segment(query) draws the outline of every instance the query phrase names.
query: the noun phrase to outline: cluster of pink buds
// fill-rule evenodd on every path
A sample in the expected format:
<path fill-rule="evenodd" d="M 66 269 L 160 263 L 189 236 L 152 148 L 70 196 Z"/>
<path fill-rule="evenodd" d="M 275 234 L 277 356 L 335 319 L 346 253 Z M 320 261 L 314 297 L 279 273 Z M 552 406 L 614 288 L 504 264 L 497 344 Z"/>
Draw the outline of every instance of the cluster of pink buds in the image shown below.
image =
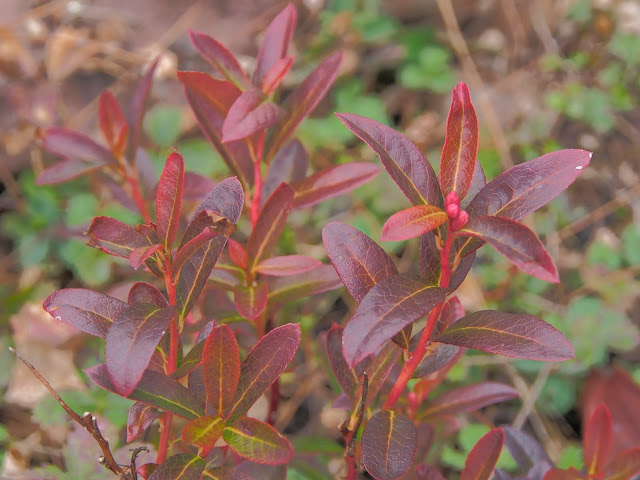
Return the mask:
<path fill-rule="evenodd" d="M 469 216 L 466 211 L 462 210 L 460 206 L 460 200 L 458 195 L 455 191 L 451 191 L 446 197 L 445 202 L 445 211 L 452 222 L 450 227 L 452 231 L 457 231 L 463 228 L 467 223 L 469 219 Z"/>

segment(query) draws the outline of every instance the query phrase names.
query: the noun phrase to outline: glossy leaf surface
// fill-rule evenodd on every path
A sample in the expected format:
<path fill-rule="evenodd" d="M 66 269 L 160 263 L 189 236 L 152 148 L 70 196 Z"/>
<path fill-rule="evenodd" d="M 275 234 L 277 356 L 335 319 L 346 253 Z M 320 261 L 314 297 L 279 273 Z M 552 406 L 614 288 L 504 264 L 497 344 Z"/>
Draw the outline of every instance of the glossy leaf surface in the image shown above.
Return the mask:
<path fill-rule="evenodd" d="M 287 324 L 274 329 L 261 338 L 241 363 L 239 384 L 233 402 L 226 415 L 229 421 L 233 421 L 246 413 L 253 404 L 280 375 L 284 371 L 296 352 L 300 341 L 300 324 Z"/>
<path fill-rule="evenodd" d="M 241 88 L 248 88 L 251 83 L 249 78 L 243 70 L 233 54 L 219 42 L 213 38 L 203 33 L 192 31 L 188 33 L 192 43 L 201 56 L 229 81 Z"/>
<path fill-rule="evenodd" d="M 159 410 L 153 406 L 140 402 L 136 402 L 130 409 L 128 414 L 127 429 L 127 442 L 131 442 L 140 436 L 160 415 Z"/>
<path fill-rule="evenodd" d="M 241 285 L 234 286 L 234 303 L 239 314 L 243 317 L 249 320 L 254 320 L 263 312 L 266 307 L 268 298 L 268 287 L 262 280 L 253 285 L 249 286 Z"/>
<path fill-rule="evenodd" d="M 295 183 L 292 186 L 295 191 L 294 209 L 298 209 L 307 208 L 328 199 L 348 192 L 373 179 L 379 173 L 379 167 L 373 163 L 355 162 L 349 162 L 351 163 L 339 165 L 325 169 Z"/>
<path fill-rule="evenodd" d="M 473 448 L 466 459 L 465 467 L 460 476 L 460 480 L 489 480 L 497 462 L 504 443 L 504 433 L 502 429 L 498 428 L 492 430 L 482 437 Z"/>
<path fill-rule="evenodd" d="M 141 303 L 151 304 L 161 308 L 168 307 L 169 303 L 163 293 L 154 286 L 145 282 L 136 282 L 131 288 L 128 295 L 128 304 Z"/>
<path fill-rule="evenodd" d="M 431 231 L 449 220 L 446 213 L 438 207 L 431 205 L 417 205 L 393 214 L 385 223 L 383 227 L 380 239 L 383 241 L 400 241 L 410 239 Z"/>
<path fill-rule="evenodd" d="M 112 255 L 122 257 L 128 259 L 134 249 L 150 246 L 151 242 L 140 231 L 111 217 L 100 216 L 94 218 L 88 230 L 89 238 L 88 245 L 99 249 Z"/>
<path fill-rule="evenodd" d="M 147 246 L 140 247 L 133 249 L 129 256 L 129 263 L 134 269 L 138 269 L 144 263 L 157 252 L 162 250 L 164 246 L 160 244 L 155 245 Z"/>
<path fill-rule="evenodd" d="M 252 461 L 257 463 L 274 465 L 285 464 L 289 462 L 293 455 L 293 448 L 288 440 L 270 425 L 256 419 L 247 417 L 243 417 L 234 422 L 233 424 L 224 429 L 223 438 L 228 445 L 232 449 L 239 455 Z"/>
<path fill-rule="evenodd" d="M 295 8 L 292 4 L 288 4 L 270 23 L 265 32 L 263 40 L 258 51 L 256 68 L 253 77 L 253 85 L 260 86 L 267 74 L 277 62 L 287 56 L 289 46 L 292 40 L 297 20 L 297 12 Z"/>
<path fill-rule="evenodd" d="M 367 423 L 362 434 L 362 459 L 365 467 L 369 473 L 378 480 L 394 480 L 399 478 L 408 470 L 412 463 L 417 449 L 417 431 L 415 426 L 409 418 L 390 410 L 376 412 Z"/>
<path fill-rule="evenodd" d="M 149 478 L 148 480 L 199 480 L 202 472 L 205 466 L 204 460 L 196 455 L 186 453 L 175 455 L 170 457 L 161 464 L 158 467 Z"/>
<path fill-rule="evenodd" d="M 252 269 L 260 263 L 273 249 L 277 243 L 284 228 L 288 216 L 293 206 L 294 192 L 291 187 L 283 182 L 268 198 L 260 211 L 256 224 L 252 230 L 248 240 L 247 251 L 249 258 L 250 269 Z"/>
<path fill-rule="evenodd" d="M 206 449 L 212 447 L 221 436 L 225 426 L 224 420 L 217 416 L 207 415 L 192 420 L 183 427 L 180 435 L 182 440 L 186 443 L 196 446 L 201 449 Z"/>
<path fill-rule="evenodd" d="M 540 279 L 555 283 L 559 281 L 558 273 L 554 263 L 549 254 L 533 231 L 517 221 L 502 217 L 487 216 L 473 218 L 459 233 L 463 235 L 470 235 L 481 239 L 487 242 L 502 255 L 524 272 Z"/>
<path fill-rule="evenodd" d="M 115 318 L 119 316 L 129 305 L 113 297 L 87 289 L 68 288 L 57 291 L 48 297 L 43 304 L 43 308 L 53 317 L 86 333 L 105 338 Z"/>
<path fill-rule="evenodd" d="M 415 144 L 405 136 L 389 127 L 373 120 L 353 114 L 342 114 L 336 114 L 341 122 L 366 143 L 378 154 L 386 170 L 413 205 L 437 205 L 441 202 L 439 186 L 433 169 L 427 160 Z"/>
<path fill-rule="evenodd" d="M 602 470 L 608 458 L 611 447 L 613 432 L 612 418 L 609 409 L 602 403 L 594 412 L 587 423 L 583 438 L 583 447 L 585 466 L 589 474 L 596 474 Z"/>
<path fill-rule="evenodd" d="M 213 328 L 206 341 L 202 355 L 203 376 L 205 388 L 207 395 L 207 403 L 214 407 L 220 416 L 231 403 L 235 395 L 240 373 L 240 357 L 237 343 L 232 330 L 228 325 L 221 325 Z"/>
<path fill-rule="evenodd" d="M 170 377 L 154 370 L 146 370 L 136 388 L 127 398 L 146 403 L 171 412 L 188 419 L 193 419 L 204 415 L 204 409 L 192 392 Z M 117 392 L 108 375 L 106 364 L 100 364 L 84 370 L 92 381 L 108 391 Z"/>
<path fill-rule="evenodd" d="M 574 358 L 574 349 L 568 339 L 557 329 L 539 318 L 523 314 L 513 314 L 487 310 L 472 313 L 457 321 L 435 339 L 437 341 L 512 357 L 534 360 L 547 361 L 560 361 Z"/>
<path fill-rule="evenodd" d="M 224 121 L 222 127 L 222 142 L 225 143 L 236 141 L 249 136 L 255 133 L 260 132 L 273 125 L 284 115 L 284 110 L 269 100 L 260 90 L 254 89 L 250 89 L 243 92 L 235 101 L 230 108 Z"/>
<path fill-rule="evenodd" d="M 312 270 L 322 265 L 319 260 L 303 255 L 288 255 L 269 258 L 264 260 L 254 268 L 254 271 L 269 276 L 287 276 L 301 274 Z"/>
<path fill-rule="evenodd" d="M 368 236 L 351 226 L 336 222 L 328 223 L 323 229 L 322 235 L 325 248 L 332 264 L 346 288 L 358 304 L 374 285 L 388 277 L 398 274 L 397 269 L 393 261 L 385 251 Z"/>
<path fill-rule="evenodd" d="M 271 138 L 269 152 L 266 156 L 267 162 L 276 154 L 293 133 L 296 128 L 305 117 L 309 115 L 326 94 L 328 90 L 334 82 L 339 70 L 342 59 L 342 53 L 338 52 L 327 58 L 313 71 L 305 79 L 287 98 L 284 102 L 288 112 L 283 119 L 275 126 L 273 138 Z"/>
<path fill-rule="evenodd" d="M 195 237 L 182 246 L 175 255 L 172 261 L 172 269 L 174 276 L 177 276 L 186 262 L 189 261 L 192 256 L 212 240 L 220 234 L 216 231 L 214 223 L 208 219 L 202 218 L 204 229 Z M 223 241 L 221 238 L 216 243 Z"/>
<path fill-rule="evenodd" d="M 159 180 L 156 196 L 156 229 L 165 246 L 169 248 L 172 244 L 175 238 L 179 222 L 184 182 L 184 161 L 181 155 L 172 152 L 167 159 Z"/>
<path fill-rule="evenodd" d="M 413 376 L 416 378 L 420 378 L 425 377 L 439 370 L 446 365 L 457 356 L 460 351 L 460 347 L 437 342 L 431 342 L 427 347 L 425 358 L 420 363 L 416 369 Z"/>
<path fill-rule="evenodd" d="M 471 102 L 469 90 L 466 84 L 460 82 L 452 92 L 452 101 L 447 121 L 445 142 L 441 158 L 440 175 L 440 181 L 442 193 L 446 197 L 451 191 L 455 191 L 461 200 L 465 197 L 471 185 L 475 167 L 478 147 L 478 122 L 474 107 Z"/>
<path fill-rule="evenodd" d="M 176 312 L 176 307 L 159 308 L 149 304 L 133 304 L 123 311 L 115 319 L 106 337 L 106 347 L 105 351 L 106 363 L 110 377 L 118 393 L 127 397 L 135 388 L 142 376 L 158 344 L 168 327 Z"/>
<path fill-rule="evenodd" d="M 445 298 L 445 291 L 426 282 L 417 275 L 407 273 L 389 277 L 377 284 L 366 294 L 345 329 L 343 351 L 348 364 L 352 366 L 367 356 L 373 353 L 407 325 L 424 315 Z"/>
<path fill-rule="evenodd" d="M 456 388 L 438 396 L 432 403 L 420 412 L 420 417 L 425 418 L 444 415 L 450 415 L 467 412 L 475 411 L 485 406 L 515 398 L 519 396 L 517 390 L 510 386 L 505 384 L 494 382 L 484 382 L 473 385 Z"/>

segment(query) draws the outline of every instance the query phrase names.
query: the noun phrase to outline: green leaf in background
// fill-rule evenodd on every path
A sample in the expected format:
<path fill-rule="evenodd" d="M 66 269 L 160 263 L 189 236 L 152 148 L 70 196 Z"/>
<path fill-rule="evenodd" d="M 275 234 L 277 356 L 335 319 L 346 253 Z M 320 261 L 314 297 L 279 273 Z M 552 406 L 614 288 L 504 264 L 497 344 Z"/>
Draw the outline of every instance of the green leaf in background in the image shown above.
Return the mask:
<path fill-rule="evenodd" d="M 542 390 L 536 404 L 541 411 L 550 416 L 557 416 L 566 414 L 574 405 L 576 401 L 578 383 L 572 378 L 565 378 L 555 375 L 549 377 Z"/>
<path fill-rule="evenodd" d="M 111 275 L 111 269 L 114 262 L 113 258 L 106 255 L 98 249 L 88 248 L 83 241 L 72 239 L 62 244 L 60 248 L 59 253 L 60 257 L 81 280 L 88 285 L 93 286 L 98 286 L 107 282 Z"/>
<path fill-rule="evenodd" d="M 638 49 L 638 43 L 640 39 L 638 35 L 629 33 L 616 32 L 610 42 L 608 47 L 610 52 L 617 56 L 626 63 L 628 68 L 632 68 L 640 65 L 640 49 Z"/>
<path fill-rule="evenodd" d="M 640 227 L 632 223 L 626 227 L 621 236 L 622 244 L 622 251 L 625 261 L 630 265 L 640 265 Z"/>
<path fill-rule="evenodd" d="M 437 93 L 444 93 L 450 90 L 451 86 L 455 83 L 455 78 L 454 73 L 451 67 L 451 53 L 445 48 L 435 45 L 426 45 L 421 50 L 415 62 L 408 62 L 400 69 L 399 76 L 400 84 L 407 88 L 432 90 Z"/>
<path fill-rule="evenodd" d="M 567 469 L 573 467 L 579 470 L 583 468 L 584 464 L 583 453 L 581 446 L 576 444 L 572 444 L 565 447 L 561 452 L 560 457 L 556 463 L 556 468 Z"/>
<path fill-rule="evenodd" d="M 182 141 L 177 147 L 179 152 L 184 158 L 186 171 L 194 172 L 202 175 L 206 177 L 216 178 L 228 175 L 228 168 L 218 153 L 209 142 L 201 138 L 196 138 Z"/>
<path fill-rule="evenodd" d="M 65 215 L 66 224 L 70 227 L 76 227 L 89 224 L 96 215 L 96 210 L 98 203 L 97 199 L 93 193 L 77 193 L 69 199 L 66 206 Z"/>
<path fill-rule="evenodd" d="M 145 132 L 155 144 L 161 147 L 168 147 L 174 144 L 178 138 L 182 121 L 182 113 L 180 108 L 168 105 L 156 105 L 145 115 L 144 124 L 144 128 Z"/>

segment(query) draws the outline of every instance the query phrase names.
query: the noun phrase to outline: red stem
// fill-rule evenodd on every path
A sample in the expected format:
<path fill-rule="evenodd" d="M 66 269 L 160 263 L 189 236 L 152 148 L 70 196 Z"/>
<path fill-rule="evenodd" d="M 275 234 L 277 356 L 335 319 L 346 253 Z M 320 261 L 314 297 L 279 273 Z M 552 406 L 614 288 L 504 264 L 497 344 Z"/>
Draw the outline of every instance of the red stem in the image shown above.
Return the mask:
<path fill-rule="evenodd" d="M 126 178 L 127 182 L 130 186 L 133 198 L 136 204 L 139 211 L 143 217 L 146 224 L 150 224 L 152 221 L 151 216 L 149 212 L 140 190 L 137 179 L 127 173 Z"/>
<path fill-rule="evenodd" d="M 250 208 L 250 218 L 252 227 L 254 227 L 257 221 L 260 208 L 260 203 L 263 185 L 263 181 L 261 171 L 261 167 L 265 136 L 265 132 L 263 131 L 258 138 L 257 143 L 256 154 L 254 158 L 254 188 L 252 202 Z"/>
<path fill-rule="evenodd" d="M 383 409 L 391 409 L 404 391 L 408 382 L 425 355 L 427 345 L 432 335 L 441 313 L 444 302 L 443 300 L 433 308 L 428 316 L 427 323 L 424 329 L 417 346 L 413 352 L 410 360 L 406 362 L 397 380 L 383 405 Z M 448 225 L 447 238 L 444 246 L 441 250 L 441 269 L 440 288 L 448 288 L 452 272 L 449 260 L 449 258 L 454 236 Z"/>

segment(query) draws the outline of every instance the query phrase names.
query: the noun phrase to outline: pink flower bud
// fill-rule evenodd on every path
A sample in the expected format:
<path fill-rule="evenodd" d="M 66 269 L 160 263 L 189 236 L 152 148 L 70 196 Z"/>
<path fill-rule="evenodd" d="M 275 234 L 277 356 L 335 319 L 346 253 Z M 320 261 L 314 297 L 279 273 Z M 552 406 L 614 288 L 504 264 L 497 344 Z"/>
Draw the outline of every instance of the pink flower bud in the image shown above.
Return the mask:
<path fill-rule="evenodd" d="M 462 210 L 463 211 L 460 211 L 458 215 L 453 221 L 451 225 L 451 230 L 453 231 L 457 231 L 463 228 L 468 223 L 469 217 L 468 213 L 466 211 Z"/>
<path fill-rule="evenodd" d="M 450 219 L 456 219 L 460 211 L 460 201 L 458 195 L 455 191 L 451 191 L 446 197 L 445 202 L 445 211 Z"/>

